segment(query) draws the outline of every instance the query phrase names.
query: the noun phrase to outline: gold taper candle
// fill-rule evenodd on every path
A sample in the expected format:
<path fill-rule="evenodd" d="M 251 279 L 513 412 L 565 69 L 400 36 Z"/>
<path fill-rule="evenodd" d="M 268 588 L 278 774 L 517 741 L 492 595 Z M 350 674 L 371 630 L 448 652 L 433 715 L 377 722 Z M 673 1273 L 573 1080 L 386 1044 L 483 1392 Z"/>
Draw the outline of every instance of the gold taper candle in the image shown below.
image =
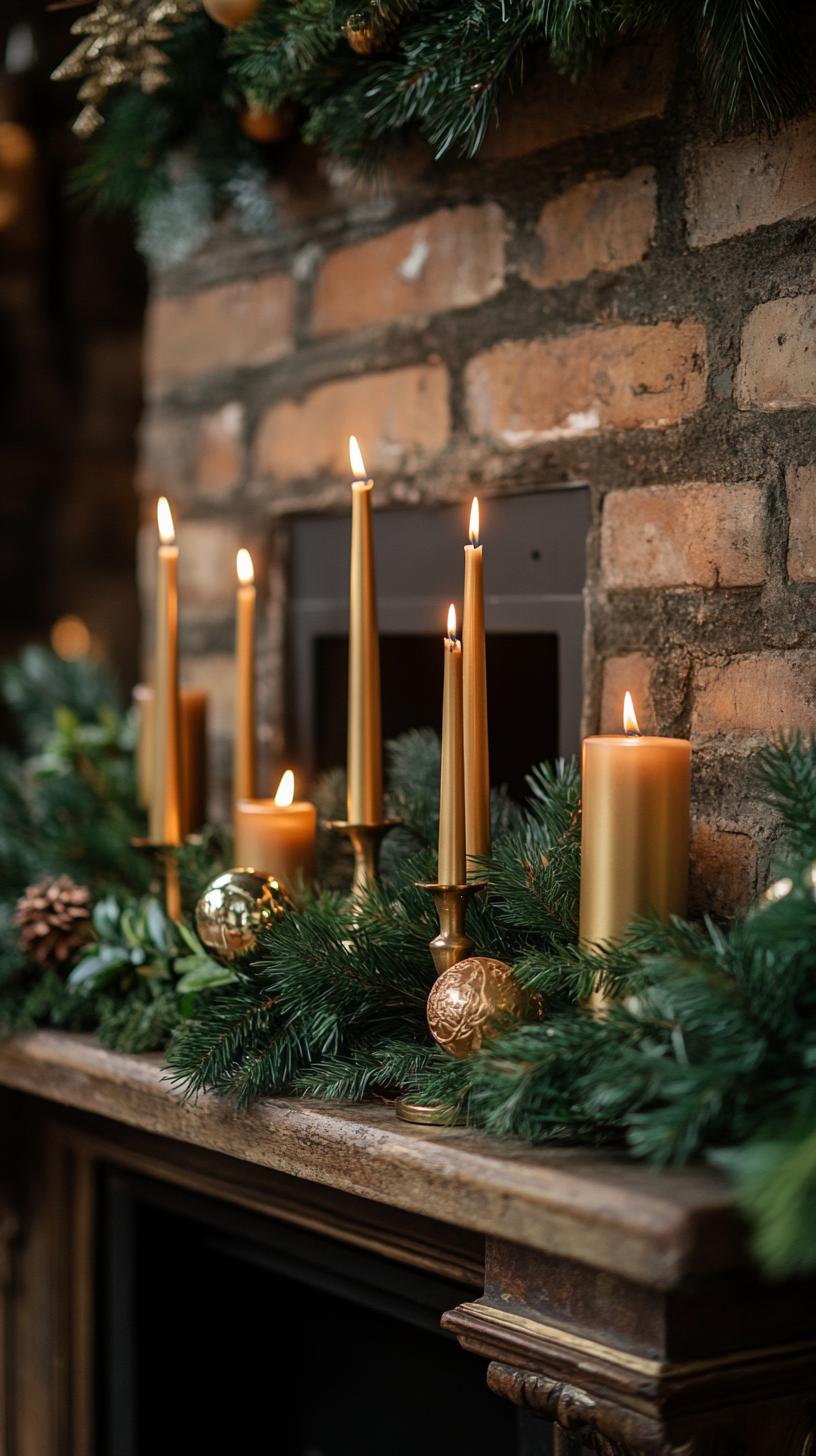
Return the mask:
<path fill-rule="evenodd" d="M 251 798 L 255 791 L 254 626 L 256 593 L 253 562 L 248 550 L 242 548 L 237 552 L 236 567 L 238 582 L 236 601 L 236 668 L 233 767 L 233 800 Z"/>
<path fill-rule="evenodd" d="M 178 557 L 172 513 L 167 499 L 161 496 L 158 503 L 157 517 L 160 540 L 157 564 L 156 619 L 155 629 L 153 774 L 149 818 L 149 835 L 156 844 L 179 845 L 181 836 L 179 704 L 178 669 L 178 601 L 177 578 Z"/>
<path fill-rule="evenodd" d="M 181 687 L 179 694 L 179 713 L 181 836 L 195 831 L 205 823 L 207 815 L 207 723 L 208 695 L 203 689 Z M 133 696 L 137 719 L 137 741 L 136 752 L 138 799 L 141 806 L 148 809 L 151 804 L 154 760 L 154 694 L 151 686 L 140 684 L 134 688 Z"/>
<path fill-rule="evenodd" d="M 302 876 L 308 880 L 313 875 L 317 816 L 315 805 L 305 801 L 294 802 L 295 777 L 290 769 L 283 774 L 274 799 L 240 799 L 235 805 L 235 855 L 238 865 L 278 877 L 285 883 L 291 884 Z"/>
<path fill-rule="evenodd" d="M 582 787 L 582 851 L 580 909 L 580 940 L 587 946 L 621 939 L 634 918 L 652 911 L 663 917 L 685 914 L 687 901 L 691 746 L 688 740 L 641 735 L 629 692 L 624 701 L 624 734 L 588 737 L 583 744 Z"/>
<path fill-rule="evenodd" d="M 465 812 L 464 781 L 462 645 L 456 635 L 456 608 L 451 604 L 448 615 L 447 635 L 444 639 L 444 668 L 438 856 L 438 883 L 445 885 L 462 885 L 466 877 Z"/>
<path fill-rule="evenodd" d="M 474 857 L 487 855 L 490 848 L 490 792 L 483 561 L 483 549 L 479 539 L 479 499 L 473 498 L 469 527 L 469 544 L 464 547 L 465 561 L 462 642 L 463 674 L 463 711 L 466 847 L 469 872 L 479 869 Z"/>
<path fill-rule="evenodd" d="M 347 807 L 349 824 L 371 824 L 381 822 L 383 815 L 381 703 L 379 647 L 371 498 L 373 482 L 365 478 L 365 466 L 356 437 L 350 436 L 349 451 L 352 471 L 355 477 L 352 484 L 352 516 L 349 613 L 348 741 L 347 756 L 348 786 Z"/>

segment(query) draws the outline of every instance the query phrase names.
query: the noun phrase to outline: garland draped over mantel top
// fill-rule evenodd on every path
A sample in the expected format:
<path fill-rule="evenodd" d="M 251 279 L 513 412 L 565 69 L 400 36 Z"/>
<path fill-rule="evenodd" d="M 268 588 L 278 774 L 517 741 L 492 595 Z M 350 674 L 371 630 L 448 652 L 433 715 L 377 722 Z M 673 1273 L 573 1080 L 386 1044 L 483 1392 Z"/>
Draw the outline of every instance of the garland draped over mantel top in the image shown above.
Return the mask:
<path fill-rule="evenodd" d="M 252 140 L 253 127 L 240 128 L 247 109 L 294 116 L 304 138 L 361 167 L 378 163 L 387 144 L 411 130 L 426 139 L 436 156 L 476 156 L 491 127 L 500 126 L 505 97 L 527 84 L 546 88 L 546 74 L 531 66 L 534 56 L 547 56 L 555 69 L 575 79 L 585 75 L 611 45 L 671 29 L 681 49 L 684 70 L 695 72 L 702 107 L 722 134 L 738 129 L 772 128 L 806 108 L 815 91 L 800 30 L 810 8 L 793 0 L 420 0 L 371 0 L 262 0 L 256 15 L 235 29 L 225 31 L 191 0 L 104 0 L 78 23 L 78 34 L 92 37 L 96 46 L 72 55 L 57 71 L 58 78 L 81 80 L 82 129 L 93 134 L 81 181 L 105 207 L 142 209 L 179 180 L 179 169 L 198 178 L 213 208 L 231 200 L 241 206 L 241 178 L 269 165 L 275 149 Z M 98 59 L 107 34 L 119 38 L 125 9 L 162 15 L 127 52 L 144 60 L 130 63 L 117 51 L 105 71 Z"/>
<path fill-rule="evenodd" d="M 184 847 L 181 862 L 183 918 L 174 923 L 149 889 L 146 863 L 129 843 L 144 827 L 135 796 L 131 724 L 117 713 L 110 683 L 90 664 L 65 664 L 34 648 L 0 679 L 1 693 L 20 725 L 21 754 L 0 756 L 0 1033 L 47 1025 L 92 1031 L 110 1047 L 132 1052 L 160 1049 L 180 1094 L 209 1090 L 243 1104 L 269 1094 L 355 1099 L 407 1092 L 423 1102 L 460 1106 L 469 1122 L 499 1136 L 611 1143 L 658 1165 L 705 1157 L 726 1167 L 753 1228 L 759 1257 L 773 1273 L 816 1272 L 816 744 L 797 739 L 767 746 L 754 756 L 754 770 L 784 830 L 784 872 L 751 911 L 728 926 L 645 920 L 633 926 L 624 944 L 591 955 L 576 945 L 580 855 L 579 780 L 572 764 L 533 770 L 525 805 L 494 794 L 492 854 L 484 864 L 485 891 L 472 904 L 468 925 L 480 953 L 499 956 L 545 1003 L 543 1020 L 503 1023 L 476 1054 L 458 1061 L 433 1044 L 424 1006 L 433 975 L 427 944 L 436 927 L 429 897 L 415 884 L 432 876 L 438 807 L 439 741 L 430 731 L 411 733 L 389 746 L 389 811 L 405 824 L 386 844 L 383 881 L 359 904 L 350 903 L 348 864 L 336 859 L 336 835 L 324 837 L 319 879 L 242 963 L 226 967 L 211 960 L 192 927 L 193 906 L 208 880 L 231 861 L 229 845 L 213 830 Z M 343 775 L 334 773 L 320 786 L 320 817 L 335 817 L 345 800 Z M 582 1004 L 598 974 L 617 1002 L 602 1020 L 587 1014 Z"/>

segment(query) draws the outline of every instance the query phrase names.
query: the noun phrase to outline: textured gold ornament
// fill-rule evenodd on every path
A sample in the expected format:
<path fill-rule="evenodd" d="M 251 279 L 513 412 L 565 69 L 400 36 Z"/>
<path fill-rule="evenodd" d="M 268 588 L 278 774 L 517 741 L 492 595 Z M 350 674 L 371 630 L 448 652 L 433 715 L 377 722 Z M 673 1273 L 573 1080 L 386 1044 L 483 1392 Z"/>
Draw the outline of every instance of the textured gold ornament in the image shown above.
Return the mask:
<path fill-rule="evenodd" d="M 250 869 L 236 868 L 219 875 L 208 884 L 196 905 L 196 929 L 203 944 L 219 959 L 228 963 L 256 949 L 259 935 L 273 927 L 293 906 L 289 896 L 281 881 Z"/>
<path fill-rule="evenodd" d="M 260 6 L 261 0 L 202 0 L 203 7 L 210 18 L 226 28 L 236 28 L 254 17 Z"/>
<path fill-rule="evenodd" d="M 78 95 L 84 106 L 73 124 L 74 133 L 84 138 L 91 135 L 104 121 L 100 106 L 110 90 L 125 83 L 137 83 L 145 94 L 152 94 L 168 81 L 168 58 L 160 44 L 172 37 L 172 27 L 198 10 L 198 0 L 100 0 L 90 14 L 81 16 L 71 27 L 71 33 L 83 38 L 52 73 L 53 80 L 83 80 Z"/>
<path fill-rule="evenodd" d="M 517 1019 L 539 1019 L 543 1014 L 543 1001 L 520 986 L 510 965 L 489 957 L 470 957 L 458 962 L 439 977 L 432 987 L 427 1004 L 427 1019 L 431 1034 L 442 1048 L 454 1057 L 465 1058 L 478 1050 L 484 1039 L 505 1017 Z"/>

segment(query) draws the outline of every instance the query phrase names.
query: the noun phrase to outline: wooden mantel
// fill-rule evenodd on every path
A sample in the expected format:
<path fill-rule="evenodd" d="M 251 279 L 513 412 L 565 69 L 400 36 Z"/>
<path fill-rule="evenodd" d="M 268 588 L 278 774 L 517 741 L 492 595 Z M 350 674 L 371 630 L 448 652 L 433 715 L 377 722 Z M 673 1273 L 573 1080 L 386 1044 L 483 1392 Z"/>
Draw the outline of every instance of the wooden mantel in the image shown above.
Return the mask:
<path fill-rule="evenodd" d="M 723 1178 L 710 1168 L 656 1172 L 619 1156 L 567 1147 L 537 1150 L 463 1129 L 433 1129 L 400 1124 L 390 1107 L 275 1099 L 243 1111 L 208 1096 L 184 1103 L 164 1079 L 159 1058 L 111 1054 L 87 1037 L 42 1031 L 0 1044 L 0 1125 L 10 1149 L 4 1168 L 23 1158 L 20 1129 L 45 1128 L 44 1142 L 61 1165 L 60 1196 L 91 1200 L 89 1175 L 96 1159 L 122 1160 L 158 1176 L 294 1220 L 307 1221 L 351 1242 L 368 1239 L 408 1263 L 444 1267 L 484 1289 L 443 1316 L 463 1345 L 490 1360 L 488 1380 L 496 1392 L 537 1411 L 590 1449 L 607 1453 L 809 1456 L 816 1427 L 816 1328 L 814 1286 L 767 1286 L 751 1266 L 745 1234 Z M 62 1439 L 52 1434 L 37 1456 L 83 1456 L 90 1451 L 90 1413 L 72 1410 Z M 45 1235 L 34 1228 L 28 1259 L 42 1258 Z M 69 1257 L 77 1259 L 75 1213 Z M 11 1209 L 1 1227 L 15 1227 Z"/>

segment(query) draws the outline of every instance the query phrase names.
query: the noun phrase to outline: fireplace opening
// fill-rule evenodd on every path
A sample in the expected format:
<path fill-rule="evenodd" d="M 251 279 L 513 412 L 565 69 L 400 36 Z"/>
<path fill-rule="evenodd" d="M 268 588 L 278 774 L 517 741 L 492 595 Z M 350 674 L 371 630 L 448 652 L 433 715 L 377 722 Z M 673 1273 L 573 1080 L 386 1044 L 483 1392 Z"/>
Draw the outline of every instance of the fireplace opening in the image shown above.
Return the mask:
<path fill-rule="evenodd" d="M 477 1293 L 472 1286 L 389 1259 L 380 1253 L 117 1170 L 103 1174 L 98 1344 L 100 1449 L 116 1456 L 158 1456 L 179 1450 L 236 1451 L 252 1446 L 283 1456 L 439 1456 L 466 1449 L 473 1456 L 543 1456 L 550 1451 L 548 1427 L 488 1392 L 483 1366 L 438 1327 L 442 1312 Z"/>
<path fill-rule="evenodd" d="M 589 506 L 587 489 L 571 485 L 536 494 L 484 500 L 481 507 L 485 563 L 491 779 L 523 797 L 526 772 L 532 764 L 578 751 L 582 682 L 583 591 Z M 449 600 L 461 603 L 463 555 L 468 511 L 460 505 L 387 510 L 376 516 L 376 537 L 384 736 L 389 739 L 412 728 L 440 726 L 443 660 L 441 645 Z M 311 774 L 344 763 L 346 747 L 348 518 L 320 516 L 292 520 L 287 605 L 287 744 Z"/>

